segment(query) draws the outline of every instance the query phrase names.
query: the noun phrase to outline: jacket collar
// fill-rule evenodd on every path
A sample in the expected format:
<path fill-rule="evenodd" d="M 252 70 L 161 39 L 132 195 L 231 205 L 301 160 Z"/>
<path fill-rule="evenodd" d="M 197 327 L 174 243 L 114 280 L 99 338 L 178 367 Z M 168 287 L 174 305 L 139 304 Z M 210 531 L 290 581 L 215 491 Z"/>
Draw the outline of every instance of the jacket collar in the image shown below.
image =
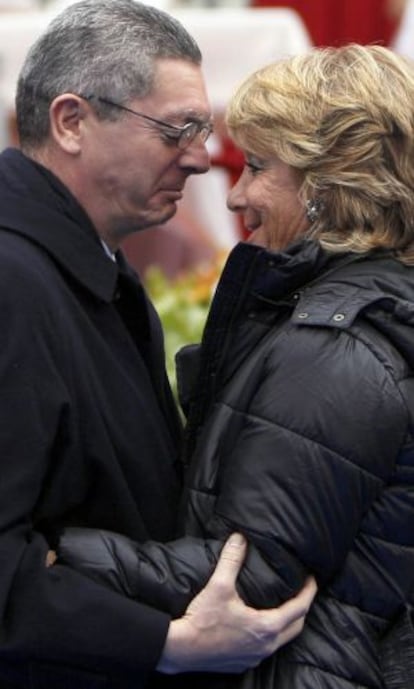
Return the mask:
<path fill-rule="evenodd" d="M 6 149 L 0 156 L 0 229 L 17 233 L 45 249 L 54 260 L 77 281 L 97 297 L 107 302 L 113 299 L 119 272 L 117 264 L 108 258 L 104 251 L 99 238 L 89 218 L 66 187 L 48 170 L 30 159 L 16 149 Z"/>
<path fill-rule="evenodd" d="M 414 272 L 412 267 L 406 267 L 389 252 L 375 251 L 367 255 L 350 253 L 342 254 L 328 253 L 314 240 L 303 240 L 291 245 L 285 252 L 271 252 L 252 244 L 240 243 L 232 250 L 217 292 L 227 285 L 237 295 L 246 294 L 246 308 L 266 309 L 283 301 L 291 301 L 293 322 L 304 325 L 323 325 L 341 328 L 349 327 L 362 310 L 375 303 L 398 305 L 399 315 L 405 313 L 407 320 L 414 319 Z"/>

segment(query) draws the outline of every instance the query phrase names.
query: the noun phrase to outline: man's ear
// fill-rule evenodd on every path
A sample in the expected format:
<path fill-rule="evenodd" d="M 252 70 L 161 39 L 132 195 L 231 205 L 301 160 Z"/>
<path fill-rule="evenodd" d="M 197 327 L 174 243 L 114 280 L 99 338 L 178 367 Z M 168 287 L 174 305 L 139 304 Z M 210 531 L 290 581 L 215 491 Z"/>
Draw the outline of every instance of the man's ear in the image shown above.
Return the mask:
<path fill-rule="evenodd" d="M 82 122 L 87 114 L 88 107 L 84 100 L 74 94 L 67 93 L 58 95 L 52 102 L 49 110 L 51 135 L 57 145 L 67 153 L 76 155 L 80 150 L 81 146 Z"/>

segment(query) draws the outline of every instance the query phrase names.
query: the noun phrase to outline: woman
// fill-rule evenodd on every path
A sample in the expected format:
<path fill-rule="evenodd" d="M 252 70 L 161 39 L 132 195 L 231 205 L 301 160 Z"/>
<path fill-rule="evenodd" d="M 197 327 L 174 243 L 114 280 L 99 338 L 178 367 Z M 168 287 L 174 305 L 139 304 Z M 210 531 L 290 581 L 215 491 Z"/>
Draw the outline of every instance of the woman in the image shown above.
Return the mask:
<path fill-rule="evenodd" d="M 273 605 L 298 590 L 310 572 L 316 576 L 320 591 L 299 637 L 253 671 L 225 681 L 223 686 L 288 689 L 373 689 L 414 686 L 414 647 L 409 623 L 414 594 L 414 68 L 382 46 L 321 49 L 268 66 L 246 79 L 230 102 L 227 117 L 229 131 L 247 160 L 241 178 L 229 194 L 228 207 L 242 214 L 252 242 L 236 246 L 228 260 L 215 295 L 200 348 L 185 351 L 180 359 L 182 401 L 187 412 L 187 488 L 183 503 L 183 527 L 187 536 L 164 547 L 152 542 L 142 547 L 110 534 L 73 531 L 62 538 L 61 559 L 131 595 L 145 598 L 177 614 L 210 573 L 221 540 L 236 529 L 246 535 L 251 545 L 239 589 L 253 606 Z"/>

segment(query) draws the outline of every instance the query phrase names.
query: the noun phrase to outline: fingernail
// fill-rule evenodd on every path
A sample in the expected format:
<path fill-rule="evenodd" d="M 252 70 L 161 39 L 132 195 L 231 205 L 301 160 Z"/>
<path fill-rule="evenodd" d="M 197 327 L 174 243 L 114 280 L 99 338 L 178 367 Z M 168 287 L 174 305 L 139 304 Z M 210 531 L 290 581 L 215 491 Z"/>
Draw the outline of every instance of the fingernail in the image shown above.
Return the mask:
<path fill-rule="evenodd" d="M 245 539 L 243 535 L 239 533 L 234 533 L 229 537 L 228 542 L 230 545 L 239 547 L 244 545 L 245 543 Z"/>

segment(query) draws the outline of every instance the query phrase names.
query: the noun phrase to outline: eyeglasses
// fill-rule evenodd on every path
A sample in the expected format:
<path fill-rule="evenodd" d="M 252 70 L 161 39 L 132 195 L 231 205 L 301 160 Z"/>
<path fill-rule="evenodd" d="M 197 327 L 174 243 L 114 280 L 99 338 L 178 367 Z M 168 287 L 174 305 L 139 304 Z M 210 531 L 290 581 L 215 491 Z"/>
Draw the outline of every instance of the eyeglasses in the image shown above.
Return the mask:
<path fill-rule="evenodd" d="M 181 150 L 185 150 L 198 136 L 204 144 L 214 129 L 212 123 L 192 121 L 181 127 L 166 122 L 144 114 L 105 98 L 93 95 L 85 96 L 77 94 L 86 101 L 97 100 L 105 104 L 127 112 L 157 125 L 168 142 L 173 143 Z"/>

